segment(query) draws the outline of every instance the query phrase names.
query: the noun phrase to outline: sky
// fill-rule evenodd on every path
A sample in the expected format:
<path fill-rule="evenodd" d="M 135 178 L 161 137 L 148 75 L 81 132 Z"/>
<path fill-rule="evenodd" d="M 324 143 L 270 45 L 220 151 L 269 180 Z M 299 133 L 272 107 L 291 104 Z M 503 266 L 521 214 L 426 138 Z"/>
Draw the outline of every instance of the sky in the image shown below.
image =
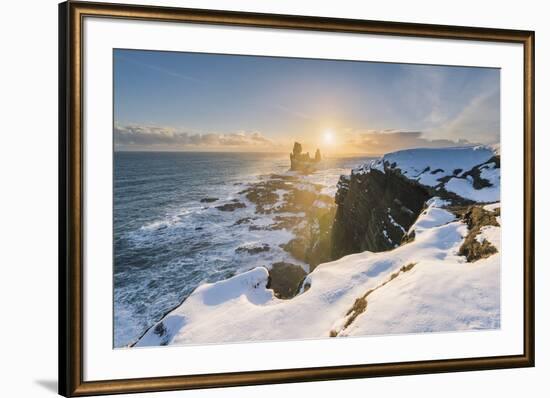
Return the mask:
<path fill-rule="evenodd" d="M 310 153 L 319 147 L 322 152 L 337 154 L 381 154 L 404 148 L 453 146 L 467 144 L 497 144 L 500 136 L 500 70 L 493 68 L 380 63 L 371 62 L 209 54 L 116 49 L 114 53 L 114 134 L 115 150 L 225 151 L 289 152 L 294 141 L 299 141 Z"/>

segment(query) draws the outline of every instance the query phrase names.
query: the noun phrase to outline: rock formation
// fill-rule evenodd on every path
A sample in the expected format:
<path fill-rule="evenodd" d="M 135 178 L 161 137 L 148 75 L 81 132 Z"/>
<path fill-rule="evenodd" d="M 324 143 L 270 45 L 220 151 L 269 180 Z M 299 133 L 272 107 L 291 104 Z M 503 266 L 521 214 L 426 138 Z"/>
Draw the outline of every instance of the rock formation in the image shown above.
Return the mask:
<path fill-rule="evenodd" d="M 320 162 L 321 160 L 321 154 L 319 149 L 317 149 L 315 153 L 315 156 L 314 161 L 316 162 Z"/>
<path fill-rule="evenodd" d="M 421 149 L 396 152 L 353 170 L 350 176 L 341 176 L 335 198 L 337 209 L 332 229 L 332 258 L 336 259 L 349 254 L 367 251 L 378 252 L 392 249 L 415 237 L 407 234 L 410 228 L 423 210 L 428 199 L 436 196 L 448 202 L 449 206 L 467 208 L 476 203 L 489 203 L 499 200 L 500 182 L 500 156 L 488 148 L 483 147 L 447 148 L 445 149 Z"/>
<path fill-rule="evenodd" d="M 314 170 L 315 164 L 321 162 L 321 154 L 319 149 L 316 150 L 315 157 L 311 159 L 309 152 L 305 153 L 306 154 L 302 153 L 302 145 L 295 141 L 292 153 L 290 153 L 290 159 L 291 165 L 290 170 L 295 171 L 310 172 Z"/>
<path fill-rule="evenodd" d="M 384 173 L 377 170 L 372 170 L 367 174 L 353 174 L 349 176 L 341 176 L 335 200 L 338 206 L 332 230 L 332 258 L 336 259 L 348 254 L 366 251 L 378 252 L 388 250 L 398 246 L 410 227 L 414 223 L 424 206 L 425 201 L 429 199 L 431 195 L 426 188 L 415 182 L 407 179 L 392 171 Z"/>

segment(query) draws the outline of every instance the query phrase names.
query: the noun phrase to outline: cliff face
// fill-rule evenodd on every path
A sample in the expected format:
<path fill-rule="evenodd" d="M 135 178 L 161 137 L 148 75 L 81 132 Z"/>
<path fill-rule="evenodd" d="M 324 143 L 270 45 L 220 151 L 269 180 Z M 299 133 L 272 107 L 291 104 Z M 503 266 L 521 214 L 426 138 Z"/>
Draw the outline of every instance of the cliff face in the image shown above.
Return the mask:
<path fill-rule="evenodd" d="M 372 170 L 368 173 L 341 177 L 335 199 L 338 206 L 332 230 L 332 257 L 336 259 L 348 254 L 366 251 L 378 252 L 391 249 L 399 245 L 407 231 L 415 221 L 422 210 L 426 201 L 431 196 L 427 189 L 421 185 L 405 178 L 395 171 L 382 172 L 377 170 Z"/>
<path fill-rule="evenodd" d="M 424 208 L 426 202 L 430 197 L 437 196 L 456 206 L 467 206 L 476 203 L 488 203 L 500 200 L 500 157 L 489 147 L 461 147 L 460 148 L 418 149 L 395 152 L 353 170 L 350 176 L 342 176 L 338 184 L 338 190 L 335 198 L 337 209 L 332 231 L 332 258 L 337 259 L 348 254 L 366 251 L 380 252 L 397 247 L 406 239 L 414 238 L 406 234 Z"/>

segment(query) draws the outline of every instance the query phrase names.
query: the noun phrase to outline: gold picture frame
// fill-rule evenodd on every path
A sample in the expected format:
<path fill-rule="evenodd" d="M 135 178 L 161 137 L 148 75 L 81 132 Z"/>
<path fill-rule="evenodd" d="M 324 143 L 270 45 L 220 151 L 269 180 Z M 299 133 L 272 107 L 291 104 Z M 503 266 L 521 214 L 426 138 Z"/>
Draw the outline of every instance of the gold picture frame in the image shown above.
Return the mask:
<path fill-rule="evenodd" d="M 69 1 L 59 5 L 59 224 L 59 391 L 64 396 L 76 396 L 251 385 L 386 376 L 522 367 L 534 366 L 535 347 L 534 308 L 534 49 L 535 32 L 527 31 L 372 21 L 191 9 L 78 2 Z M 234 25 L 239 26 L 405 36 L 424 38 L 452 39 L 515 43 L 523 45 L 524 87 L 523 109 L 524 113 L 524 243 L 523 284 L 524 316 L 523 323 L 524 341 L 522 355 L 343 366 L 259 371 L 200 375 L 188 375 L 117 380 L 83 381 L 83 246 L 85 237 L 83 233 L 83 96 L 83 20 L 88 17 L 190 23 Z"/>

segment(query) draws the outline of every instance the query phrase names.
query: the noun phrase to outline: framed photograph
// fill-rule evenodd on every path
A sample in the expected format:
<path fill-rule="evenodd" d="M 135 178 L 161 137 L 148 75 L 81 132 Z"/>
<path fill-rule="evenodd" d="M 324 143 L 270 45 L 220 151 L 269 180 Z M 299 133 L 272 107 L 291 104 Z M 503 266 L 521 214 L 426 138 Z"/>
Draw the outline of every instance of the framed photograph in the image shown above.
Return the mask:
<path fill-rule="evenodd" d="M 59 5 L 59 160 L 59 259 L 59 388 L 61 395 L 74 396 L 200 388 L 534 366 L 534 32 L 526 31 L 80 2 L 69 1 Z"/>

